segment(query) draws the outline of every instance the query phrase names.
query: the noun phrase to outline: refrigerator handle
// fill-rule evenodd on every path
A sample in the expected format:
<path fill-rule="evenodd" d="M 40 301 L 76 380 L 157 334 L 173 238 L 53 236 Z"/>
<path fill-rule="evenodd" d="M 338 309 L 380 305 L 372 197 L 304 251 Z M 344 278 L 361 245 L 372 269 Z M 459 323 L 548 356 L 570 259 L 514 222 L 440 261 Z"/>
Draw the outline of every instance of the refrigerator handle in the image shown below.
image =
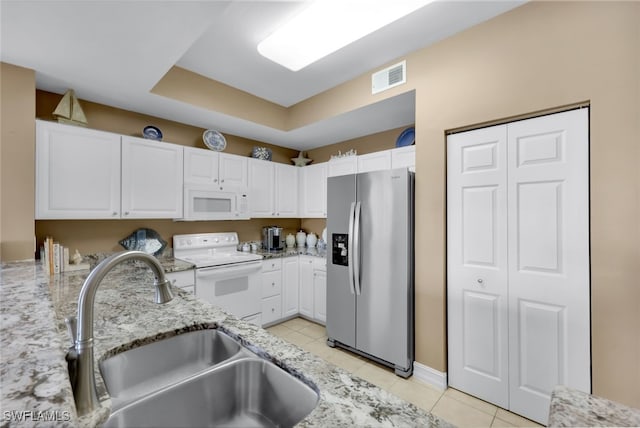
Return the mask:
<path fill-rule="evenodd" d="M 354 229 L 354 219 L 356 202 L 352 202 L 350 207 L 349 220 L 348 232 L 347 253 L 347 261 L 348 267 L 349 283 L 351 294 L 355 294 L 354 273 L 353 247 Z"/>
<path fill-rule="evenodd" d="M 360 221 L 361 203 L 359 200 L 355 205 L 353 234 L 354 236 L 354 245 L 351 251 L 352 258 L 354 262 L 354 273 L 353 275 L 354 281 L 355 295 L 361 295 L 360 272 Z"/>

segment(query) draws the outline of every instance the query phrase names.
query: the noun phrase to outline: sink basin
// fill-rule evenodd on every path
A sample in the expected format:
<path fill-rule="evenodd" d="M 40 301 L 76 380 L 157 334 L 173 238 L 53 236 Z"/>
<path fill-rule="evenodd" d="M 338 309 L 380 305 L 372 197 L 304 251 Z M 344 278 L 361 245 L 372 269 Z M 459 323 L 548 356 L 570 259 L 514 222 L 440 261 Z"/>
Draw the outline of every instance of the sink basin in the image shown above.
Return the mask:
<path fill-rule="evenodd" d="M 318 403 L 318 394 L 309 386 L 268 361 L 257 358 L 243 358 L 230 361 L 138 400 L 114 412 L 106 422 L 104 427 L 197 427 L 214 426 L 237 427 L 264 427 L 293 426 L 309 414 Z"/>
<path fill-rule="evenodd" d="M 182 334 L 126 351 L 109 358 L 100 363 L 100 370 L 108 391 L 112 399 L 112 408 L 116 409 L 135 399 L 168 386 L 238 355 L 242 346 L 225 334 L 214 329 L 194 331 Z"/>
<path fill-rule="evenodd" d="M 104 427 L 198 427 L 211 426 L 242 427 L 270 427 L 295 425 L 310 413 L 316 406 L 319 398 L 318 393 L 308 385 L 274 364 L 261 358 L 222 332 L 212 329 L 186 333 L 126 351 L 100 362 L 100 370 L 107 389 L 112 399 L 112 412 Z"/>

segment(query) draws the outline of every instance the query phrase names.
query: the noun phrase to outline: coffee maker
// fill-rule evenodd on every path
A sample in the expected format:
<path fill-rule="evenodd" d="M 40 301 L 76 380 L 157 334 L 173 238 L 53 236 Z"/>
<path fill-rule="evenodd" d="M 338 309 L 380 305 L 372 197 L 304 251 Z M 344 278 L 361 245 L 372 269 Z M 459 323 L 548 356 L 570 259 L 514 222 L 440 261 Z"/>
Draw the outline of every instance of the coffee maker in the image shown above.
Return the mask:
<path fill-rule="evenodd" d="M 282 250 L 284 246 L 285 239 L 283 235 L 283 228 L 276 226 L 266 226 L 262 228 L 263 244 L 263 248 L 269 251 L 273 251 Z"/>

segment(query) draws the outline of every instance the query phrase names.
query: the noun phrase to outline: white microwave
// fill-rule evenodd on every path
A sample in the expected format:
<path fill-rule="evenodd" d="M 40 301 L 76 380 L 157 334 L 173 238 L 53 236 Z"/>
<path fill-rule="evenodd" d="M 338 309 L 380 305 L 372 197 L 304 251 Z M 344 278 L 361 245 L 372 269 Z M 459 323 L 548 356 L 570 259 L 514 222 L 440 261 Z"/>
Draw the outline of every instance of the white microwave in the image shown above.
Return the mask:
<path fill-rule="evenodd" d="M 208 185 L 186 184 L 184 187 L 184 205 L 183 220 L 193 221 L 196 220 L 223 220 L 250 219 L 248 190 L 240 188 L 221 190 L 212 187 Z"/>

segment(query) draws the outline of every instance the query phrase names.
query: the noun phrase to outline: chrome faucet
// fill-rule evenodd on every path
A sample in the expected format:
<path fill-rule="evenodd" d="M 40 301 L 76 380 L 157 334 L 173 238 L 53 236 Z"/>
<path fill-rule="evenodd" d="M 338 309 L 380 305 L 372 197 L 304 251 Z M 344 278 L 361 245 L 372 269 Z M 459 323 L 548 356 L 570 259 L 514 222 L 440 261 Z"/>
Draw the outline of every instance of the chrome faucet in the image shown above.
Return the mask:
<path fill-rule="evenodd" d="M 169 302 L 174 297 L 169 287 L 170 283 L 165 277 L 164 270 L 156 258 L 141 251 L 125 251 L 113 255 L 102 261 L 89 275 L 83 285 L 79 294 L 78 304 L 77 321 L 72 317 L 66 320 L 74 339 L 74 345 L 67 355 L 67 358 L 78 416 L 84 415 L 100 407 L 95 383 L 93 349 L 93 310 L 96 291 L 107 273 L 117 265 L 128 260 L 139 260 L 145 262 L 155 274 L 155 302 L 161 304 Z M 77 332 L 73 331 L 77 325 Z"/>

